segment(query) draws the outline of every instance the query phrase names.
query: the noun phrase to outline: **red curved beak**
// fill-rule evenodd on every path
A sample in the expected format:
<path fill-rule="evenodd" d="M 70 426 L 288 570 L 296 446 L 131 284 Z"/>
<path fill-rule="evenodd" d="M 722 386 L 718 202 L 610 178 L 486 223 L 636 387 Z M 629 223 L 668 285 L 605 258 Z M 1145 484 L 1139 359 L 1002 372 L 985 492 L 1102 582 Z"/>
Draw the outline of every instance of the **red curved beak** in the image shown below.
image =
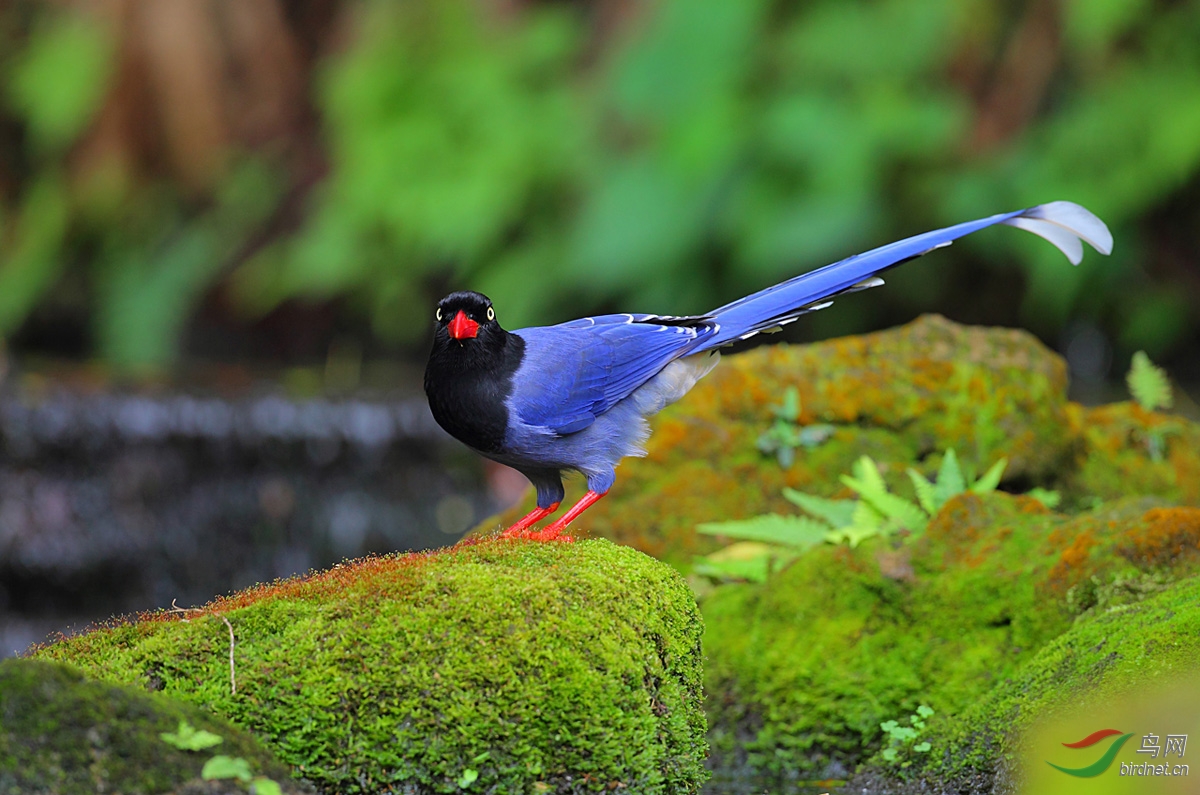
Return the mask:
<path fill-rule="evenodd" d="M 479 324 L 467 317 L 464 311 L 459 310 L 449 323 L 448 328 L 450 335 L 453 339 L 460 340 L 476 337 Z"/>

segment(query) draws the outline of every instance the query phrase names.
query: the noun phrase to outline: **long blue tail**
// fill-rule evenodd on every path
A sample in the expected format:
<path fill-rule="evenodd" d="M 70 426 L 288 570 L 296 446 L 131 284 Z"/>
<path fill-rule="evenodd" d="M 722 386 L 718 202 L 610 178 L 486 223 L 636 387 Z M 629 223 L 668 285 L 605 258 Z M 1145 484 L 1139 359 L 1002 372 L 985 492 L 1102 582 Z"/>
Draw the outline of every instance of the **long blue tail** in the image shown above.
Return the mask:
<path fill-rule="evenodd" d="M 829 306 L 831 297 L 883 284 L 877 273 L 946 245 L 954 240 L 984 228 L 999 224 L 1009 225 L 1039 235 L 1059 248 L 1075 266 L 1083 259 L 1082 239 L 1105 256 L 1111 252 L 1113 241 L 1111 233 L 1100 219 L 1080 205 L 1064 201 L 1057 201 L 1014 212 L 1005 213 L 921 234 L 868 251 L 787 280 L 707 313 L 719 323 L 719 331 L 705 341 L 699 350 L 706 350 L 777 328 L 806 313 Z"/>

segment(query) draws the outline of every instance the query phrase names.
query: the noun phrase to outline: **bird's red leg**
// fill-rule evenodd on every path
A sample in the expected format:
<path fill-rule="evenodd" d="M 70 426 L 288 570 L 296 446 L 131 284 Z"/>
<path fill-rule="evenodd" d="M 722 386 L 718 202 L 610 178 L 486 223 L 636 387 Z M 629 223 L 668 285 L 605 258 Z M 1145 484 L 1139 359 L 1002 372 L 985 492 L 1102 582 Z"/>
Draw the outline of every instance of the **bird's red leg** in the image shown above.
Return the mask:
<path fill-rule="evenodd" d="M 557 540 L 568 524 L 576 518 L 597 501 L 606 494 L 589 490 L 569 511 L 557 520 L 546 527 L 540 532 L 527 534 L 530 539 L 541 541 Z"/>
<path fill-rule="evenodd" d="M 500 534 L 500 537 L 505 538 L 517 537 L 524 533 L 527 529 L 545 517 L 557 510 L 560 504 L 556 502 L 546 508 L 536 508 Z"/>

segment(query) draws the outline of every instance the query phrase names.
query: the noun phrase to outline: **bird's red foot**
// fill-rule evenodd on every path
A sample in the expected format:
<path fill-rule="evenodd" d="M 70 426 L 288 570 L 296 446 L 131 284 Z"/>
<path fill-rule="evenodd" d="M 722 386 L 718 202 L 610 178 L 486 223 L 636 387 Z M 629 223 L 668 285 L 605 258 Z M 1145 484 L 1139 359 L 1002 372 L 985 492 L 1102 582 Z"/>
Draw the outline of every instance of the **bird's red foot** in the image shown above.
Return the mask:
<path fill-rule="evenodd" d="M 568 512 L 539 532 L 528 536 L 539 541 L 562 540 L 570 541 L 570 537 L 561 536 L 570 523 L 605 494 L 589 490 Z"/>
<path fill-rule="evenodd" d="M 573 537 L 567 535 L 563 535 L 561 529 L 554 530 L 551 526 L 541 531 L 526 531 L 521 537 L 531 540 L 541 542 L 559 542 L 570 543 L 574 541 Z"/>
<path fill-rule="evenodd" d="M 500 538 L 526 538 L 529 528 L 545 517 L 557 510 L 560 504 L 556 502 L 546 508 L 536 508 L 511 526 L 500 533 Z"/>

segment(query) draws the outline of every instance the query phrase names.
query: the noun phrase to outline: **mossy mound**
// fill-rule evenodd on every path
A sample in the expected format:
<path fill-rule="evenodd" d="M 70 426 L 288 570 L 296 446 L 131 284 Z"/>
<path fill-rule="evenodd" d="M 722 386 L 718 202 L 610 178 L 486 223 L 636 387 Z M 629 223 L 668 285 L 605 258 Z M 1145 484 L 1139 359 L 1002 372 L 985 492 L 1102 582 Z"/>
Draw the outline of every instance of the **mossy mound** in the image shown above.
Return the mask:
<path fill-rule="evenodd" d="M 878 759 L 871 760 L 849 789 L 876 793 L 1009 792 L 1020 788 L 1019 756 L 1034 724 L 1086 715 L 1090 726 L 1121 697 L 1152 692 L 1158 682 L 1192 683 L 1200 665 L 1200 577 L 1190 577 L 1165 586 L 1139 600 L 1128 601 L 1128 588 L 1116 588 L 1127 593 L 1115 602 L 1099 604 L 1083 613 L 1067 631 L 1045 645 L 1010 678 L 1001 679 L 991 692 L 954 718 L 935 721 L 925 736 L 933 748 L 926 756 L 912 755 L 915 765 L 903 771 Z M 1050 746 L 1032 750 L 1044 753 Z"/>
<path fill-rule="evenodd" d="M 1071 424 L 1082 441 L 1074 466 L 1063 474 L 1061 485 L 1067 494 L 1109 500 L 1132 494 L 1153 494 L 1181 504 L 1200 505 L 1200 425 L 1182 417 L 1147 411 L 1135 403 L 1123 402 L 1089 409 L 1073 404 L 1068 407 Z"/>
<path fill-rule="evenodd" d="M 38 657 L 72 662 L 99 679 L 148 685 L 211 710 L 254 732 L 303 775 L 336 793 L 449 792 L 575 793 L 621 786 L 634 793 L 695 792 L 704 778 L 705 732 L 701 687 L 700 618 L 688 586 L 673 569 L 631 549 L 598 540 L 564 544 L 500 541 L 461 545 L 445 551 L 367 559 L 306 579 L 256 587 L 210 604 L 187 619 L 164 613 L 57 642 L 36 652 Z M 230 693 L 228 630 L 221 618 L 229 619 L 236 637 L 236 695 Z"/>
<path fill-rule="evenodd" d="M 1156 498 L 1131 499 L 1074 517 L 1051 513 L 1035 500 L 998 493 L 983 496 L 966 493 L 948 502 L 918 539 L 870 539 L 855 547 L 825 545 L 813 548 L 763 584 L 721 585 L 703 602 L 711 735 L 717 767 L 803 779 L 842 778 L 881 747 L 880 722 L 905 718 L 923 703 L 943 717 L 961 714 L 989 690 L 1016 674 L 1040 649 L 1071 628 L 1076 611 L 1154 592 L 1200 568 L 1200 508 L 1164 508 Z"/>
<path fill-rule="evenodd" d="M 309 788 L 290 780 L 290 771 L 249 734 L 193 705 L 131 687 L 88 680 L 77 670 L 62 664 L 10 658 L 0 664 L 0 795 L 92 795 L 98 792 L 113 792 L 127 795 L 175 793 L 244 793 L 248 790 L 232 781 L 202 782 L 200 775 L 204 762 L 216 753 L 245 759 L 254 774 L 270 777 L 288 793 L 311 792 Z M 164 732 L 175 732 L 182 720 L 221 737 L 223 741 L 208 752 L 189 752 L 172 747 L 159 736 Z"/>
<path fill-rule="evenodd" d="M 1092 410 L 1067 402 L 1065 362 L 1027 332 L 1009 329 L 965 327 L 931 314 L 898 329 L 800 346 L 775 345 L 729 356 L 686 397 L 654 418 L 647 458 L 623 461 L 614 490 L 577 521 L 581 531 L 626 543 L 687 570 L 695 555 L 714 551 L 714 541 L 693 531 L 702 522 L 795 511 L 781 496 L 784 485 L 824 496 L 849 496 L 838 480 L 862 454 L 872 456 L 897 494 L 913 495 L 904 469 L 912 465 L 932 476 L 944 451 L 953 448 L 966 467 L 980 473 L 1002 456 L 1008 459 L 1004 481 L 1023 490 L 1036 485 L 1061 491 L 1065 506 L 1075 508 L 1129 494 L 1157 494 L 1173 501 L 1200 505 L 1200 425 L 1126 404 Z M 797 449 L 795 463 L 787 469 L 757 447 L 758 438 L 775 423 L 774 409 L 791 386 L 797 388 L 801 405 L 799 424 L 832 424 L 833 435 L 815 447 Z M 481 525 L 475 533 L 486 534 L 532 508 L 532 492 L 521 505 Z M 580 496 L 577 482 L 568 497 Z"/>

